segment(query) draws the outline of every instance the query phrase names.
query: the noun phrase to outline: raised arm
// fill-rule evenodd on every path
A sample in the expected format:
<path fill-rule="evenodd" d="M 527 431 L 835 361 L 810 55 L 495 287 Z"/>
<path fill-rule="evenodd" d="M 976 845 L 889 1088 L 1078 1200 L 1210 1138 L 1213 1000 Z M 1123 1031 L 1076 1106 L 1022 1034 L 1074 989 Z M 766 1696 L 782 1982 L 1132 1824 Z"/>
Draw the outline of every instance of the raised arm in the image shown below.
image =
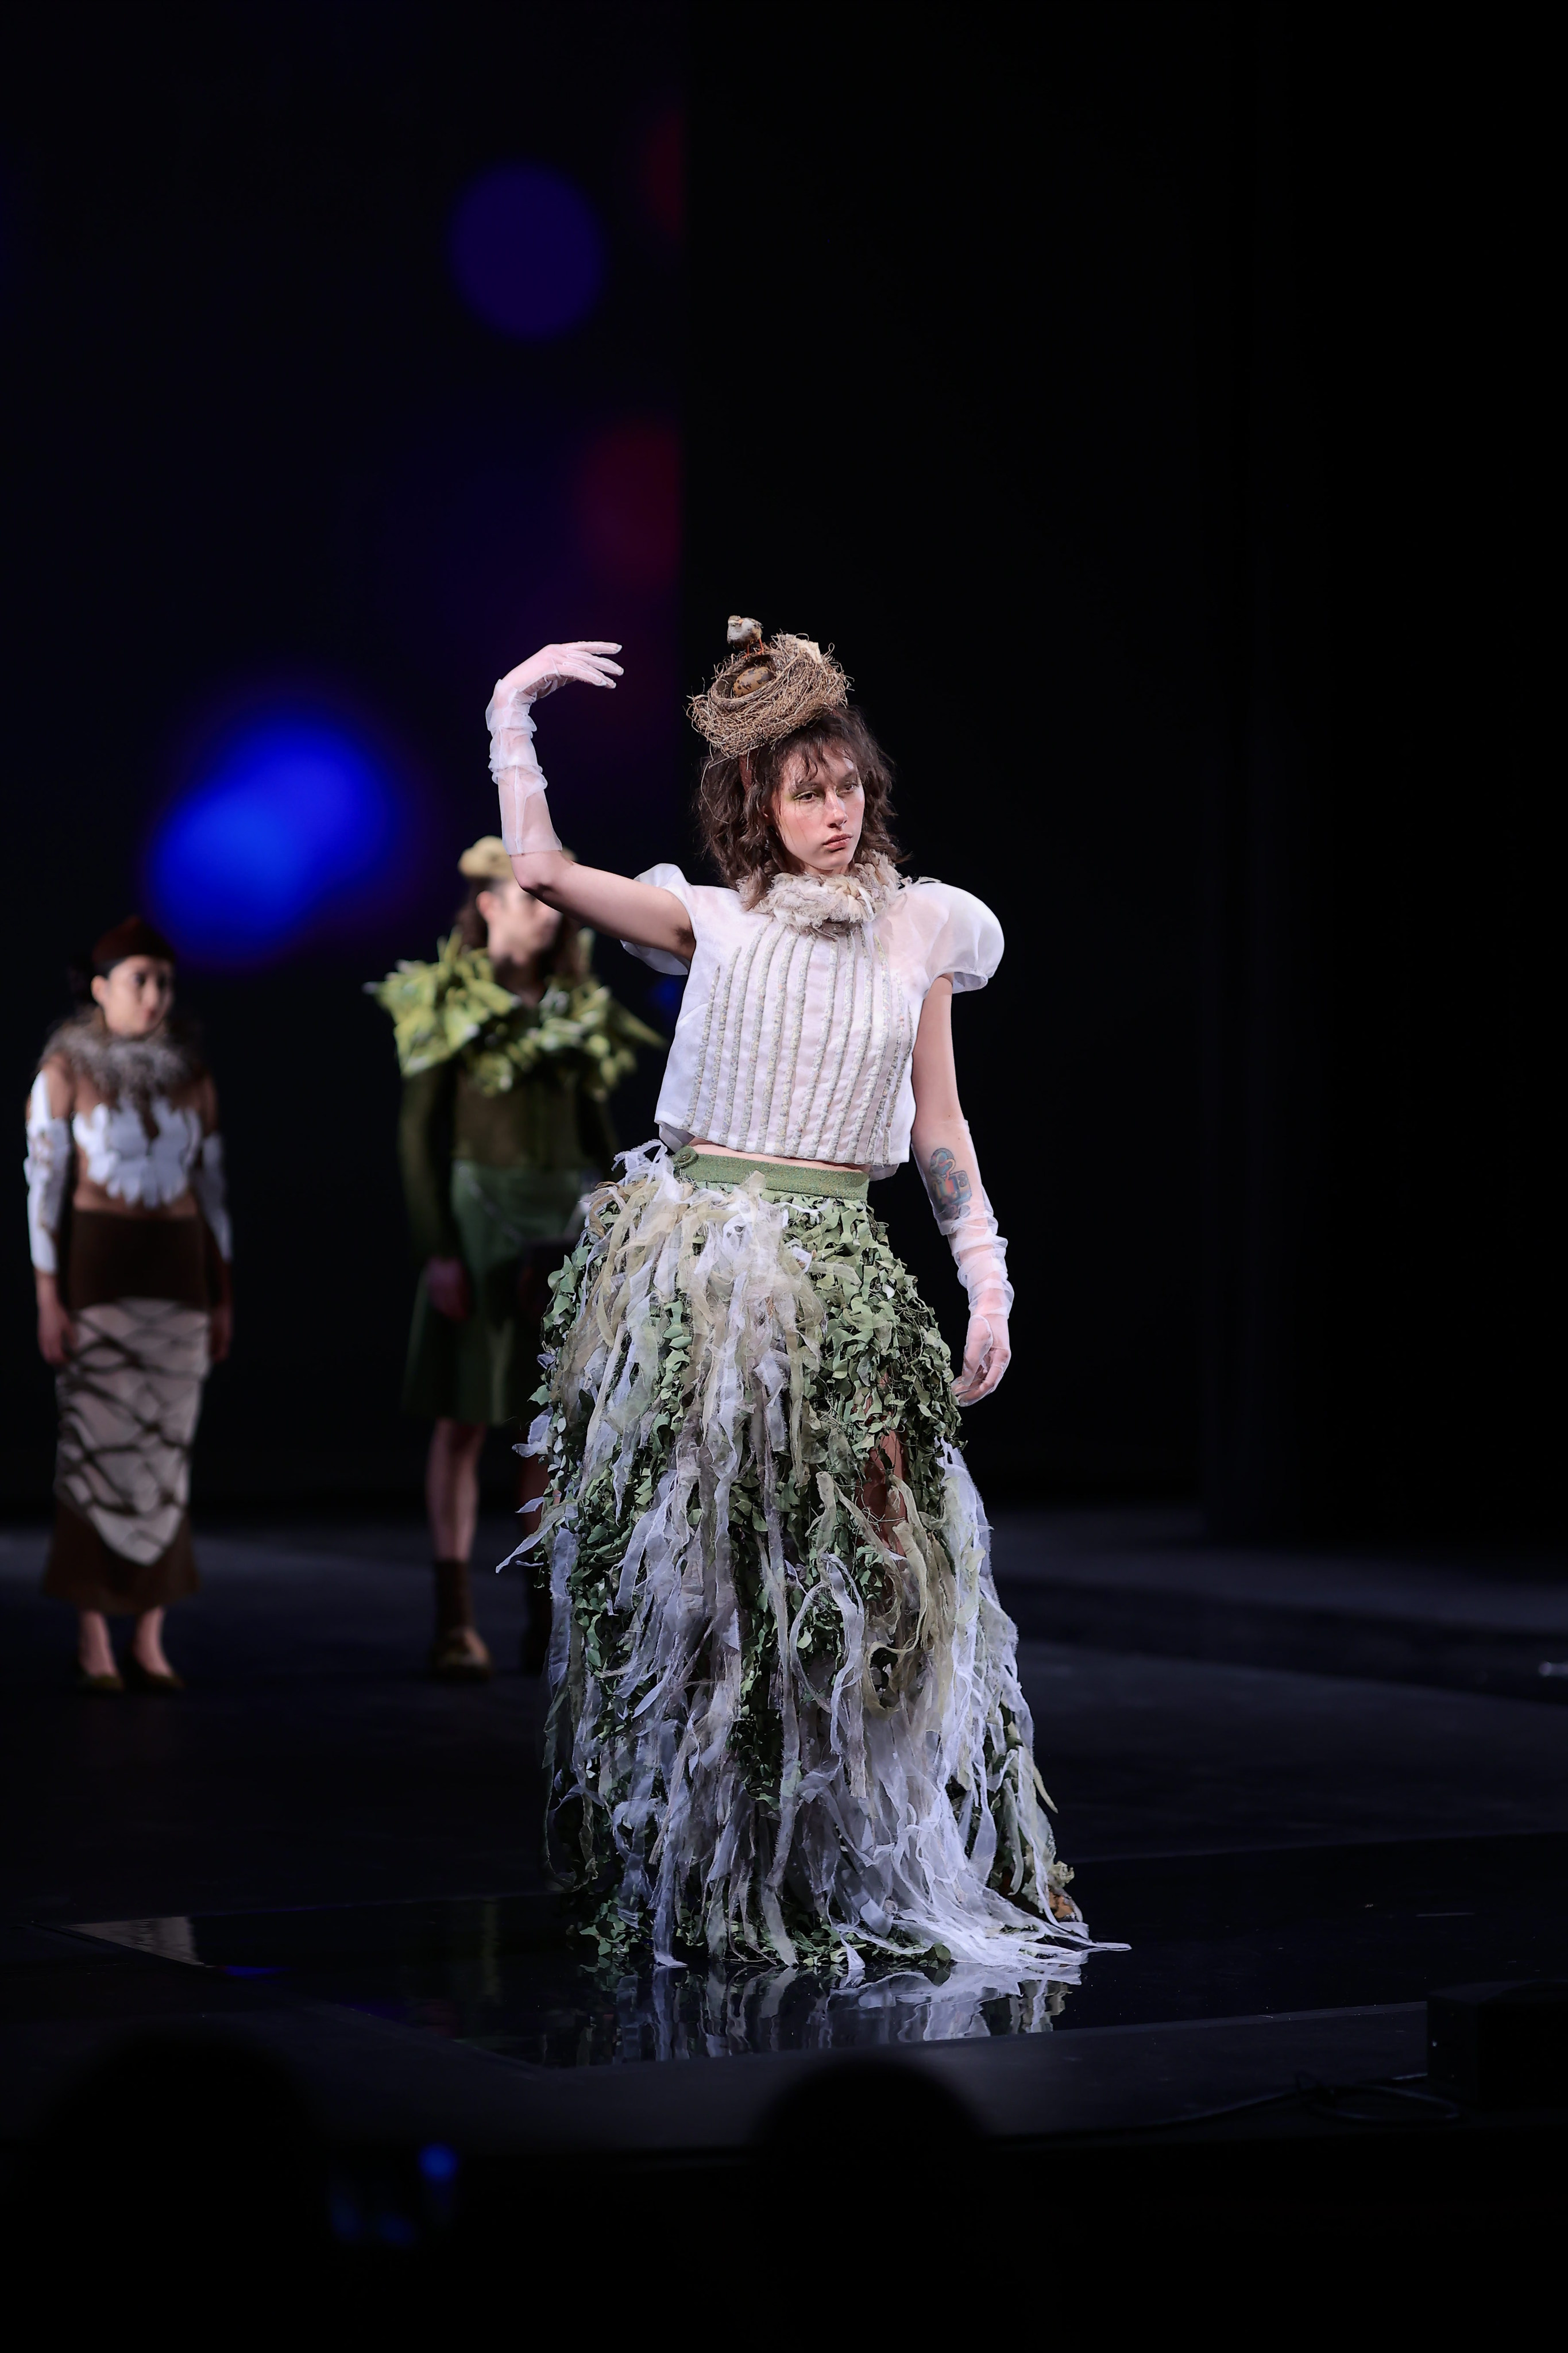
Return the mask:
<path fill-rule="evenodd" d="M 951 1025 L 952 981 L 942 976 L 932 985 L 924 1001 L 912 1059 L 911 1078 L 916 1108 L 911 1138 L 912 1149 L 940 1229 L 949 1240 L 971 1309 L 963 1367 L 953 1391 L 960 1404 L 974 1404 L 996 1388 L 1010 1362 L 1008 1322 L 1014 1293 L 1006 1277 L 1005 1249 L 983 1187 L 974 1149 L 958 1095 Z"/>
<path fill-rule="evenodd" d="M 550 818 L 546 782 L 534 753 L 532 704 L 572 681 L 612 691 L 622 668 L 611 658 L 621 649 L 612 641 L 574 641 L 547 646 L 498 681 L 487 715 L 492 740 L 490 763 L 500 797 L 502 836 L 517 881 L 531 895 L 610 934 L 689 960 L 696 946 L 685 909 L 671 892 L 574 861 L 564 856 Z"/>

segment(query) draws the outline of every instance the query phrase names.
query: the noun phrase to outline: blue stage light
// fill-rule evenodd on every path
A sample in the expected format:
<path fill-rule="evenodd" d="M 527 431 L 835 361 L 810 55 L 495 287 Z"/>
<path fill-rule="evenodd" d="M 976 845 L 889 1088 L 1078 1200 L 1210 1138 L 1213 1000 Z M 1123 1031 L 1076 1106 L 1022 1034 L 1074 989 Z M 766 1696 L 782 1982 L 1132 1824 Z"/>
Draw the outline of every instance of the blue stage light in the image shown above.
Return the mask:
<path fill-rule="evenodd" d="M 153 911 L 181 952 L 206 964 L 250 965 L 269 961 L 317 932 L 374 911 L 397 884 L 410 848 L 408 811 L 397 781 L 375 748 L 340 715 L 308 709 L 275 707 L 232 726 L 193 782 L 163 816 L 148 851 L 147 878 Z"/>
<path fill-rule="evenodd" d="M 464 300 L 488 323 L 509 336 L 527 341 L 548 340 L 575 326 L 591 311 L 601 291 L 605 265 L 604 242 L 595 216 L 584 196 L 568 179 L 542 166 L 514 164 L 495 168 L 469 185 L 458 201 L 453 218 L 449 248 L 453 272 Z"/>
<path fill-rule="evenodd" d="M 420 2171 L 426 2180 L 435 2186 L 446 2186 L 455 2180 L 459 2168 L 459 2161 L 456 2152 L 445 2145 L 429 2144 L 420 2149 L 418 2160 Z"/>

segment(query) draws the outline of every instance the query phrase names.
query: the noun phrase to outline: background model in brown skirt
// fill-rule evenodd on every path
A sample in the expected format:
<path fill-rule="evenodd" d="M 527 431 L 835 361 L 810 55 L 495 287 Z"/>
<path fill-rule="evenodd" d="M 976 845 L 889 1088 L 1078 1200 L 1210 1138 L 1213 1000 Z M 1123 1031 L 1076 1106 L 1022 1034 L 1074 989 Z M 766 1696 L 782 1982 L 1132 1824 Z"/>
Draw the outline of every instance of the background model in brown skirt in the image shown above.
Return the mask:
<path fill-rule="evenodd" d="M 82 1686 L 98 1692 L 123 1689 L 107 1623 L 112 1614 L 135 1620 L 126 1673 L 140 1687 L 179 1688 L 161 1640 L 165 1608 L 197 1588 L 188 1512 L 190 1456 L 207 1370 L 228 1353 L 232 1326 L 230 1249 L 215 1085 L 193 1043 L 171 1026 L 175 956 L 167 940 L 134 915 L 100 939 L 93 952 L 89 1006 L 55 1030 L 41 1057 L 27 1106 L 29 1222 L 42 1356 L 56 1368 L 58 1411 L 55 1527 L 43 1590 L 78 1609 Z"/>

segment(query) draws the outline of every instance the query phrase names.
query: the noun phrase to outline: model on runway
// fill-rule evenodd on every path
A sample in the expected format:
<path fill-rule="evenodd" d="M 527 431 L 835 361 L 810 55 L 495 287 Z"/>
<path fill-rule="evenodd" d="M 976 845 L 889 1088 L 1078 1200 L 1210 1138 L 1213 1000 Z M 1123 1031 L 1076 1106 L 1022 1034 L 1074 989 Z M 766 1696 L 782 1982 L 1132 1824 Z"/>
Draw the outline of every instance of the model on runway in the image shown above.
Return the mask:
<path fill-rule="evenodd" d="M 643 1048 L 665 1043 L 592 976 L 592 935 L 518 888 L 500 839 L 485 836 L 458 860 L 468 895 L 434 963 L 405 961 L 369 991 L 392 1016 L 404 1083 L 398 1148 L 418 1279 L 404 1388 L 404 1410 L 434 1422 L 426 1477 L 434 1558 L 436 1617 L 430 1671 L 443 1681 L 487 1680 L 490 1656 L 474 1624 L 468 1569 L 479 1508 L 479 1460 L 489 1427 L 527 1425 L 538 1374 L 538 1335 L 548 1272 L 561 1261 L 584 1194 L 607 1174 L 616 1152 L 607 1099 Z M 549 1627 L 548 1591 L 531 1590 L 523 1670 L 537 1674 L 544 1665 Z M 540 1465 L 524 1465 L 523 1498 L 538 1502 Z"/>
<path fill-rule="evenodd" d="M 132 915 L 97 942 L 83 983 L 88 1003 L 47 1040 L 28 1101 L 26 1167 L 40 1352 L 56 1369 L 58 1412 L 55 1525 L 43 1590 L 78 1609 L 80 1684 L 98 1694 L 123 1689 L 106 1621 L 116 1614 L 136 1620 L 124 1674 L 141 1688 L 172 1692 L 181 1684 L 162 1647 L 165 1609 L 197 1588 L 188 1508 L 191 1452 L 206 1372 L 227 1354 L 231 1334 L 230 1237 L 214 1082 L 194 1041 L 173 1022 L 174 950 L 153 927 Z"/>
<path fill-rule="evenodd" d="M 549 1469 L 542 1525 L 555 1593 L 547 1841 L 555 1873 L 582 1898 L 605 1954 L 650 1947 L 657 1961 L 731 1957 L 860 1970 L 870 1955 L 935 1956 L 1040 1977 L 1073 1974 L 1089 1939 L 1057 1857 L 1016 1662 L 1016 1630 L 995 1599 L 984 1514 L 956 1444 L 960 1408 L 986 1397 L 1006 1370 L 1012 1287 L 954 1080 L 950 999 L 989 980 L 1004 948 L 995 917 L 966 892 L 896 873 L 888 763 L 854 708 L 839 665 L 811 641 L 731 620 L 730 653 L 691 712 L 708 744 L 699 815 L 724 887 L 694 886 L 671 864 L 632 880 L 563 858 L 533 749 L 532 703 L 570 681 L 612 688 L 618 647 L 595 640 L 546 648 L 500 681 L 489 712 L 505 843 L 519 883 L 536 898 L 616 934 L 659 970 L 689 975 L 658 1107 L 660 1142 L 623 1156 L 624 1176 L 596 1191 L 545 1327 L 547 1381 L 531 1441 Z M 934 1320 L 868 1206 L 868 1183 L 907 1159 L 912 1146 L 972 1310 L 957 1384 Z"/>

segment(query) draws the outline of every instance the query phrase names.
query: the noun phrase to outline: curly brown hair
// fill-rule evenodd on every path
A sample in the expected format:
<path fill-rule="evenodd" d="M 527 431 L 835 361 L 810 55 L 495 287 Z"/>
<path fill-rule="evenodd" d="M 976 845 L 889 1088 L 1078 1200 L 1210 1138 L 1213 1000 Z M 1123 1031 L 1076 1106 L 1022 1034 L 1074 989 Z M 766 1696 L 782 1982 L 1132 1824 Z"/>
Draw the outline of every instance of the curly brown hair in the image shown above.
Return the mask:
<path fill-rule="evenodd" d="M 801 871 L 780 840 L 773 818 L 774 798 L 791 755 L 804 754 L 807 776 L 816 775 L 818 754 L 830 744 L 841 749 L 852 763 L 864 791 L 865 815 L 855 863 L 879 856 L 895 864 L 903 856 L 891 832 L 893 766 L 857 710 L 849 708 L 819 714 L 791 733 L 740 756 L 710 753 L 703 765 L 698 787 L 697 813 L 705 845 L 729 887 L 738 890 L 748 905 L 754 904 L 775 874 Z"/>

